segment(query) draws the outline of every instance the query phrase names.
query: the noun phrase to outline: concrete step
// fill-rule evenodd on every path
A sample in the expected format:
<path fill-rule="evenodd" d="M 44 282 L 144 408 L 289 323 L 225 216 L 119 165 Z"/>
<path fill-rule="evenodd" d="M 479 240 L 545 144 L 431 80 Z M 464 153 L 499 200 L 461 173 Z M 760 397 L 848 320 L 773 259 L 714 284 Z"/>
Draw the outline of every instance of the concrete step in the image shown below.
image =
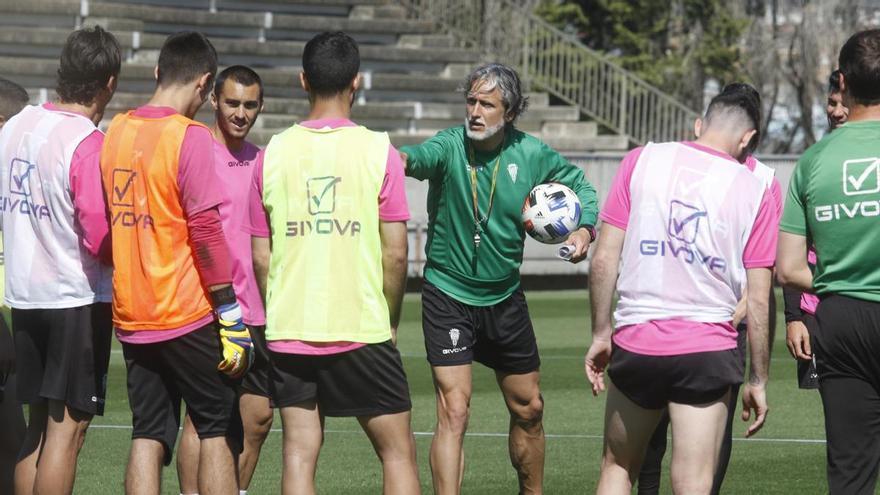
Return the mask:
<path fill-rule="evenodd" d="M 623 151 L 627 149 L 625 137 L 611 136 L 603 136 L 574 140 L 561 140 L 546 136 L 539 133 L 532 134 L 540 139 L 552 148 L 560 152 L 608 151 Z M 418 144 L 431 137 L 435 133 L 417 133 L 413 134 L 395 133 L 389 133 L 393 144 L 398 147 L 409 144 Z M 269 130 L 264 129 L 259 131 L 255 130 L 250 134 L 256 139 L 263 139 L 266 143 L 273 133 Z"/>
<path fill-rule="evenodd" d="M 549 106 L 549 93 L 529 92 L 525 94 L 528 98 L 529 106 Z"/>
<path fill-rule="evenodd" d="M 198 10 L 126 3 L 90 3 L 88 8 L 82 8 L 78 0 L 43 0 L 35 3 L 28 2 L 0 3 L 0 25 L 43 27 L 75 27 L 78 16 L 141 20 L 138 30 L 150 33 L 168 34 L 188 30 L 200 31 L 211 37 L 241 38 L 306 41 L 319 31 L 346 31 L 362 43 L 379 44 L 395 44 L 401 34 L 430 33 L 433 27 L 430 23 L 405 19 L 391 6 L 363 6 L 359 8 L 375 10 L 376 18 L 365 17 L 351 18 L 336 16 L 278 14 L 267 12 L 243 12 Z M 119 26 L 118 30 L 132 30 Z"/>
<path fill-rule="evenodd" d="M 594 122 L 582 122 L 576 121 L 560 122 L 560 121 L 544 123 L 541 132 L 546 135 L 564 137 L 570 137 L 574 138 L 583 137 L 594 137 L 598 135 L 598 125 Z"/>
<path fill-rule="evenodd" d="M 143 4 L 158 6 L 170 6 L 187 8 L 197 10 L 211 10 L 212 4 L 219 10 L 226 10 L 258 12 L 292 13 L 303 14 L 348 16 L 353 7 L 361 5 L 383 5 L 386 0 L 92 0 L 92 3 L 110 2 L 115 3 Z"/>
<path fill-rule="evenodd" d="M 408 132 L 435 131 L 461 124 L 464 108 L 463 103 L 381 102 L 368 102 L 354 105 L 352 109 L 354 119 L 362 124 L 372 128 L 391 131 L 395 130 Z M 265 100 L 264 110 L 256 125 L 260 128 L 283 128 L 305 118 L 309 111 L 309 103 L 303 98 L 276 98 L 270 97 Z M 566 106 L 540 107 L 536 106 L 528 110 L 517 122 L 517 126 L 526 132 L 540 132 L 548 122 L 558 122 L 577 118 L 577 110 Z M 149 99 L 149 94 L 117 93 L 108 106 L 107 115 L 137 107 Z M 211 111 L 206 104 L 204 113 L 210 121 Z"/>
<path fill-rule="evenodd" d="M 362 94 L 364 102 L 407 102 L 420 101 L 426 104 L 445 102 L 461 104 L 463 98 L 457 91 L 458 81 L 431 76 L 412 74 L 369 73 L 364 74 L 364 90 Z M 34 88 L 54 88 L 58 66 L 57 53 L 51 58 L 39 57 L 12 57 L 0 55 L 0 74 L 6 74 L 21 85 Z M 269 97 L 298 98 L 305 102 L 305 92 L 300 88 L 299 77 L 300 68 L 257 68 L 264 83 L 265 95 Z M 123 93 L 133 93 L 150 94 L 155 88 L 154 63 L 125 63 L 120 76 L 118 92 Z M 0 30 L 0 50 L 3 46 L 2 39 L 4 31 Z M 434 107 L 426 106 L 429 110 Z"/>
<path fill-rule="evenodd" d="M 349 18 L 354 19 L 372 19 L 376 20 L 385 19 L 406 19 L 407 9 L 400 5 L 359 5 L 353 7 L 349 14 Z"/>
<path fill-rule="evenodd" d="M 409 73 L 424 73 L 437 74 L 442 72 L 448 63 L 468 61 L 474 63 L 480 58 L 476 51 L 454 48 L 402 48 L 394 46 L 375 46 L 365 45 L 360 48 L 362 70 Z M 223 65 L 246 64 L 254 67 L 301 66 L 301 54 L 305 43 L 290 41 L 271 41 L 261 42 L 255 39 L 235 39 L 213 38 L 212 42 L 217 50 L 220 61 Z M 56 59 L 61 48 L 69 35 L 70 29 L 32 28 L 11 26 L 0 30 L 0 56 L 41 57 Z M 154 63 L 166 36 L 157 34 L 117 31 L 116 35 L 121 45 L 131 53 L 139 53 L 143 62 Z"/>
<path fill-rule="evenodd" d="M 578 137 L 554 136 L 544 134 L 544 141 L 550 146 L 560 152 L 591 151 L 625 151 L 629 149 L 629 141 L 626 136 L 612 135 L 601 135 L 590 137 Z"/>
<path fill-rule="evenodd" d="M 408 34 L 403 34 L 398 39 L 398 46 L 408 48 L 438 47 L 449 48 L 455 46 L 455 39 L 451 35 L 443 34 L 420 34 L 416 35 Z"/>
<path fill-rule="evenodd" d="M 462 119 L 418 119 L 402 117 L 378 117 L 360 114 L 356 106 L 352 112 L 352 118 L 358 123 L 372 129 L 390 132 L 411 133 L 435 133 L 444 129 L 462 124 Z M 285 128 L 306 118 L 307 114 L 265 114 L 260 116 L 256 127 L 270 129 Z M 537 117 L 532 119 L 524 119 L 517 122 L 517 127 L 525 132 L 538 133 L 545 121 Z"/>

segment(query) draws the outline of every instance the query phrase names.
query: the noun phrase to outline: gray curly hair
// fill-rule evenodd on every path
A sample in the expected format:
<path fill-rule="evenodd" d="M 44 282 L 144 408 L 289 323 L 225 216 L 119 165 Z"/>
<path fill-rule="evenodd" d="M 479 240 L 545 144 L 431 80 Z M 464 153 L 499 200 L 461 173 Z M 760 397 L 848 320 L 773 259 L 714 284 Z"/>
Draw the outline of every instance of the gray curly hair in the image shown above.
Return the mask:
<path fill-rule="evenodd" d="M 488 89 L 498 88 L 501 94 L 503 104 L 506 112 L 512 113 L 513 117 L 511 124 L 525 112 L 528 106 L 528 97 L 523 95 L 521 81 L 516 71 L 505 65 L 498 63 L 488 63 L 478 67 L 469 73 L 460 89 L 466 98 L 477 82 L 484 82 L 489 85 Z"/>

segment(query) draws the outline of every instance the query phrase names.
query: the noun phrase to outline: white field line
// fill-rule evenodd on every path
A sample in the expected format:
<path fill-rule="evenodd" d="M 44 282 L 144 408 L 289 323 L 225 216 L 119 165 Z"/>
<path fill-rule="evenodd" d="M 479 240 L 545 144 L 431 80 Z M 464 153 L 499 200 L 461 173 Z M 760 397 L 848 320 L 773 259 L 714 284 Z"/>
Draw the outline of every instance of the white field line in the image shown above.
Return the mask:
<path fill-rule="evenodd" d="M 800 439 L 778 438 L 735 438 L 732 440 L 750 443 L 782 443 L 805 444 L 824 444 L 827 442 L 822 439 Z M 578 434 L 545 434 L 546 439 L 578 439 L 601 440 L 604 438 L 600 435 Z M 505 433 L 479 432 L 468 432 L 465 436 L 476 438 L 505 438 L 509 435 Z M 93 424 L 89 428 L 113 430 L 130 430 L 133 428 L 129 425 Z M 363 434 L 362 430 L 337 430 L 327 429 L 324 433 L 335 434 Z M 433 436 L 433 432 L 414 432 L 414 436 L 422 436 L 429 437 Z M 280 433 L 283 431 L 279 428 L 272 428 L 271 433 Z"/>

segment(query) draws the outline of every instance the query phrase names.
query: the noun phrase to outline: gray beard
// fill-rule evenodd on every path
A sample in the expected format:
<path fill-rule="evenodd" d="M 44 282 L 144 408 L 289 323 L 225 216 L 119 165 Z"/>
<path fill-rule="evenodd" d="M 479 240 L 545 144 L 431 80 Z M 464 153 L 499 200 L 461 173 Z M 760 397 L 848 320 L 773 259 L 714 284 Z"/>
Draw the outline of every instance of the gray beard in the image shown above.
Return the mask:
<path fill-rule="evenodd" d="M 486 128 L 484 131 L 477 132 L 471 130 L 468 124 L 469 122 L 467 118 L 465 118 L 465 128 L 467 137 L 472 140 L 477 141 L 484 141 L 493 137 L 499 132 L 502 132 L 505 126 L 504 120 L 495 126 Z"/>

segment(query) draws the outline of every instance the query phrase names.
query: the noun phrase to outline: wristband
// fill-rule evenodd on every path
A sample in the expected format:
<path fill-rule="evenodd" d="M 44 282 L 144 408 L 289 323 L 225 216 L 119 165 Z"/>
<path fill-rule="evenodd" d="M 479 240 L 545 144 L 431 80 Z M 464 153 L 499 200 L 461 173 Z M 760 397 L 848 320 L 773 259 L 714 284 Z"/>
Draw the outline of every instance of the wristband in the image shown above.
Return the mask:
<path fill-rule="evenodd" d="M 222 306 L 238 302 L 237 301 L 236 296 L 231 285 L 211 292 L 210 295 L 213 307 L 216 309 Z"/>

